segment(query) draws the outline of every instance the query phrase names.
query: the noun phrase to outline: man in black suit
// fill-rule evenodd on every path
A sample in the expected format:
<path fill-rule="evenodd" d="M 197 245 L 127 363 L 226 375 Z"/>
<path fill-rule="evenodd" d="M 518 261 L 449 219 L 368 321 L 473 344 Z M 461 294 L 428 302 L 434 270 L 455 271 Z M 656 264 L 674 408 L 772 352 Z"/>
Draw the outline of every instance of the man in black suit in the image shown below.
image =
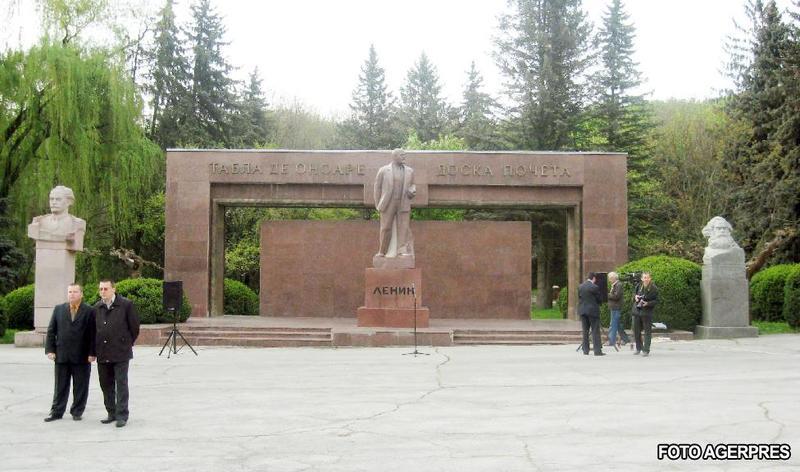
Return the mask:
<path fill-rule="evenodd" d="M 80 285 L 74 284 L 68 286 L 67 294 L 68 302 L 55 307 L 47 331 L 45 343 L 46 356 L 55 363 L 55 384 L 53 401 L 49 416 L 43 420 L 49 422 L 62 418 L 65 411 L 71 382 L 73 387 L 73 400 L 70 413 L 74 421 L 81 420 L 87 401 L 91 368 L 91 364 L 95 359 L 95 317 L 92 308 L 82 301 L 83 293 Z"/>
<path fill-rule="evenodd" d="M 599 327 L 600 310 L 599 306 L 602 301 L 602 294 L 600 289 L 596 284 L 596 275 L 592 272 L 588 273 L 587 280 L 579 286 L 579 298 L 578 313 L 580 317 L 582 326 L 583 341 L 582 348 L 585 355 L 589 355 L 589 329 L 591 326 L 592 336 L 592 343 L 595 357 L 605 355 L 602 351 L 602 346 L 600 338 Z"/>
<path fill-rule="evenodd" d="M 128 378 L 129 361 L 133 358 L 132 347 L 139 333 L 140 321 L 132 301 L 115 293 L 114 283 L 109 280 L 104 280 L 99 283 L 99 291 L 101 298 L 95 305 L 96 321 L 96 347 L 99 379 L 108 416 L 100 422 L 107 424 L 116 421 L 116 427 L 125 427 L 129 416 L 128 403 L 129 399 Z"/>

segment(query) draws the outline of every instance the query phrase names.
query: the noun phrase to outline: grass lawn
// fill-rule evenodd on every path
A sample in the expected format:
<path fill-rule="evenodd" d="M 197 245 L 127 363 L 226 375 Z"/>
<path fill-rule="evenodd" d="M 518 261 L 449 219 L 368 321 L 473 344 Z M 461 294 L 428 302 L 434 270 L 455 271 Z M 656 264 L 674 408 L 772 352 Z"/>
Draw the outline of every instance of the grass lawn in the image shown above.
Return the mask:
<path fill-rule="evenodd" d="M 539 309 L 533 308 L 531 311 L 531 319 L 564 319 L 558 308 L 543 309 Z"/>
<path fill-rule="evenodd" d="M 753 321 L 751 325 L 757 327 L 759 331 L 759 335 L 777 334 L 794 333 L 800 333 L 800 329 L 796 329 L 792 328 L 785 322 Z"/>
<path fill-rule="evenodd" d="M 15 334 L 17 330 L 11 329 L 7 329 L 4 335 L 0 340 L 0 344 L 13 344 L 14 342 L 14 334 Z"/>

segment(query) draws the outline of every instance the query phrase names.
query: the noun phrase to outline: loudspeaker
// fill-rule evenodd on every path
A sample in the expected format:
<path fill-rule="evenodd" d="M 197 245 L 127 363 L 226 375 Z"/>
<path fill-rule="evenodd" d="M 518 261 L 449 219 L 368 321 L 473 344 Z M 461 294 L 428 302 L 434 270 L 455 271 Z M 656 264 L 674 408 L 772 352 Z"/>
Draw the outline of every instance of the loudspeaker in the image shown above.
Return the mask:
<path fill-rule="evenodd" d="M 176 312 L 180 311 L 182 304 L 182 298 L 183 292 L 182 285 L 182 281 L 163 281 L 163 306 L 165 311 L 172 311 Z"/>
<path fill-rule="evenodd" d="M 606 303 L 608 300 L 608 273 L 604 272 L 595 272 L 596 280 L 596 284 L 600 289 L 602 297 L 602 303 Z"/>

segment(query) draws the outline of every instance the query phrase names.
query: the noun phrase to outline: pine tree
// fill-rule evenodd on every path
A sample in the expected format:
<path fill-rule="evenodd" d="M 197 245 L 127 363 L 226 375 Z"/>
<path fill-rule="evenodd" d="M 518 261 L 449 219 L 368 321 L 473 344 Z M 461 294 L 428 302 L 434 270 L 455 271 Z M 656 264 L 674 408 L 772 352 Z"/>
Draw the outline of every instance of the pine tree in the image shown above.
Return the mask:
<path fill-rule="evenodd" d="M 608 151 L 628 153 L 628 219 L 632 258 L 648 255 L 647 248 L 654 237 L 660 238 L 669 222 L 662 204 L 665 200 L 659 185 L 658 176 L 650 175 L 648 163 L 651 157 L 651 136 L 654 126 L 650 108 L 643 94 L 636 94 L 634 90 L 642 84 L 641 74 L 633 58 L 634 50 L 633 43 L 635 31 L 620 0 L 613 0 L 604 15 L 602 24 L 595 39 L 599 49 L 599 70 L 591 77 L 595 103 L 590 114 L 597 126 L 598 139 L 594 140 L 599 147 Z"/>
<path fill-rule="evenodd" d="M 242 93 L 233 124 L 232 139 L 235 147 L 246 148 L 265 146 L 270 136 L 270 119 L 268 112 L 267 104 L 262 87 L 262 81 L 257 66 L 249 76 L 247 87 Z"/>
<path fill-rule="evenodd" d="M 772 239 L 777 231 L 784 230 L 797 231 L 800 226 L 800 177 L 799 151 L 798 98 L 800 74 L 798 74 L 797 33 L 783 21 L 774 1 L 764 2 L 757 0 L 749 3 L 746 10 L 751 24 L 746 41 L 741 39 L 732 43 L 729 73 L 735 81 L 737 89 L 729 101 L 728 112 L 743 131 L 725 152 L 724 169 L 730 188 L 729 208 L 733 218 L 733 226 L 742 236 L 740 243 L 746 251 L 751 252 Z M 789 251 L 783 253 L 783 258 L 797 261 L 797 239 Z"/>
<path fill-rule="evenodd" d="M 231 116 L 236 110 L 236 97 L 234 91 L 234 81 L 228 76 L 232 68 L 224 57 L 222 51 L 223 47 L 227 45 L 223 38 L 226 31 L 221 18 L 210 5 L 210 0 L 199 0 L 191 6 L 192 20 L 188 34 L 193 53 L 192 76 L 190 91 L 191 100 L 185 128 L 187 144 L 206 147 L 224 147 L 231 143 Z"/>
<path fill-rule="evenodd" d="M 401 121 L 409 132 L 415 132 L 422 142 L 436 140 L 446 130 L 448 109 L 446 104 L 440 95 L 441 87 L 436 69 L 430 62 L 427 56 L 423 51 L 419 59 L 407 74 L 406 84 L 401 89 Z"/>
<path fill-rule="evenodd" d="M 5 234 L 11 226 L 9 220 L 6 215 L 7 209 L 7 199 L 0 199 L 0 296 L 16 287 L 16 283 L 22 272 L 27 270 L 24 266 L 25 259 L 24 255 L 17 246 L 13 239 Z M 0 329 L 3 329 L 2 320 L 0 320 Z M 0 317 L 2 317 L 2 310 L 0 310 Z"/>
<path fill-rule="evenodd" d="M 362 64 L 359 82 L 352 95 L 352 101 L 350 105 L 351 115 L 339 128 L 344 137 L 346 147 L 358 149 L 390 149 L 399 145 L 400 137 L 395 122 L 394 99 L 385 82 L 385 73 L 383 68 L 379 66 L 374 44 L 370 46 L 368 59 Z"/>
<path fill-rule="evenodd" d="M 510 138 L 519 149 L 560 150 L 575 148 L 575 135 L 585 98 L 587 94 L 581 79 L 590 61 L 589 48 L 590 27 L 582 10 L 580 0 L 515 0 L 512 4 L 514 11 L 501 17 L 499 26 L 501 35 L 497 42 L 496 60 L 501 70 L 508 78 L 507 91 L 509 101 L 513 104 L 507 112 L 512 117 L 509 128 Z"/>
<path fill-rule="evenodd" d="M 498 145 L 496 137 L 496 124 L 493 113 L 496 104 L 489 94 L 482 91 L 483 80 L 473 61 L 468 72 L 467 83 L 463 95 L 463 101 L 459 111 L 459 127 L 456 135 L 464 139 L 469 149 L 476 150 L 484 150 L 497 149 Z"/>
<path fill-rule="evenodd" d="M 149 58 L 151 65 L 151 81 L 148 90 L 152 98 L 151 103 L 152 115 L 149 125 L 148 136 L 164 149 L 178 145 L 182 140 L 181 132 L 185 123 L 189 105 L 189 96 L 188 89 L 190 78 L 190 66 L 179 35 L 180 31 L 175 21 L 174 0 L 167 0 L 159 15 L 160 18 L 154 30 L 155 44 Z"/>

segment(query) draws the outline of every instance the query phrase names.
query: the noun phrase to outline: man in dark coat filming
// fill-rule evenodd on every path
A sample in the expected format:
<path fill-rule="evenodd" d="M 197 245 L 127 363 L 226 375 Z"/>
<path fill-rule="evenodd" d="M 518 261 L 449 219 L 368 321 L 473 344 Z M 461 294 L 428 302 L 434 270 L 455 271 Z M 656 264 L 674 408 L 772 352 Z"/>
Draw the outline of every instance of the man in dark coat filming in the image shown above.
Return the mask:
<path fill-rule="evenodd" d="M 100 422 L 108 424 L 116 421 L 116 427 L 124 427 L 127 423 L 129 415 L 128 404 L 129 400 L 128 377 L 129 362 L 133 357 L 132 347 L 139 333 L 140 319 L 131 300 L 115 294 L 115 287 L 113 281 L 105 280 L 99 283 L 99 291 L 101 298 L 95 306 L 96 320 L 96 349 L 99 380 L 104 398 L 104 402 L 108 417 Z"/>
<path fill-rule="evenodd" d="M 596 274 L 592 272 L 588 273 L 587 280 L 578 287 L 579 297 L 578 313 L 580 317 L 582 326 L 583 340 L 582 348 L 585 355 L 589 355 L 589 329 L 591 326 L 592 336 L 592 343 L 595 356 L 603 356 L 602 347 L 599 330 L 600 312 L 599 306 L 603 298 L 600 288 L 596 284 Z"/>
<path fill-rule="evenodd" d="M 642 273 L 642 282 L 636 288 L 634 299 L 634 304 L 632 309 L 633 321 L 633 328 L 636 347 L 635 355 L 649 356 L 651 343 L 651 334 L 654 309 L 658 302 L 658 290 L 656 286 L 652 281 L 652 275 L 648 272 Z M 642 331 L 644 331 L 644 343 L 642 340 Z"/>
<path fill-rule="evenodd" d="M 95 317 L 91 306 L 83 302 L 83 294 L 81 286 L 77 284 L 70 284 L 67 289 L 68 302 L 55 306 L 47 331 L 45 342 L 45 352 L 48 358 L 55 363 L 55 383 L 53 400 L 49 416 L 43 420 L 49 422 L 61 419 L 65 413 L 71 381 L 73 389 L 73 400 L 70 413 L 74 421 L 81 420 L 87 401 L 91 368 L 91 364 L 95 359 L 95 346 L 94 342 L 95 326 Z"/>

